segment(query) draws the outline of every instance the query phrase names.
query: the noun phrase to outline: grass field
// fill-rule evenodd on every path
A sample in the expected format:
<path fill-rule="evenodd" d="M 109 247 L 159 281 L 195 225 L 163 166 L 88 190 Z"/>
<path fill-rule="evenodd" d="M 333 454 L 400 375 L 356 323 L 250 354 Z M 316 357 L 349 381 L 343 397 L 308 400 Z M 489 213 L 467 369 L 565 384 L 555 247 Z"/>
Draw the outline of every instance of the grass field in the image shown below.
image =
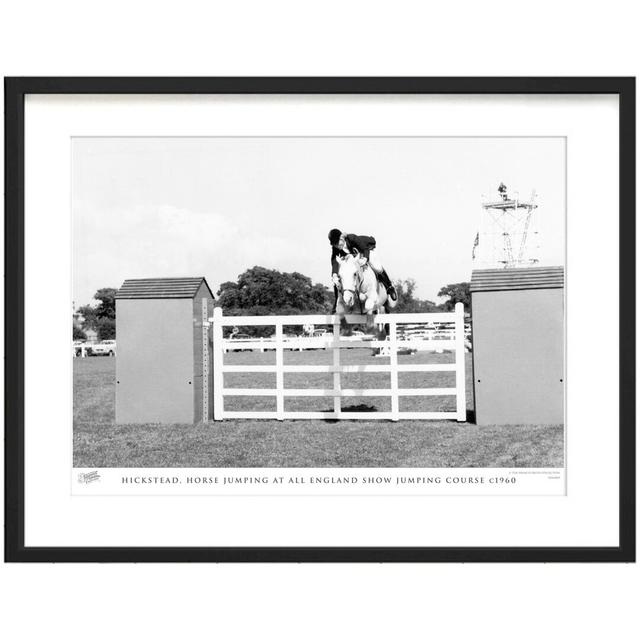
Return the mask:
<path fill-rule="evenodd" d="M 311 421 L 230 420 L 198 425 L 115 425 L 115 358 L 86 358 L 74 360 L 74 467 L 413 467 L 563 467 L 563 425 L 516 425 L 479 427 L 473 424 L 450 421 Z M 453 372 L 400 373 L 400 387 L 454 386 Z M 432 397 L 401 397 L 400 411 L 455 410 L 455 397 L 436 396 Z M 226 374 L 225 383 L 228 387 L 275 387 L 275 374 Z M 359 373 L 342 375 L 342 388 L 384 388 L 389 374 Z M 331 387 L 331 374 L 296 374 L 285 375 L 285 386 L 292 388 Z M 276 401 L 268 397 L 229 397 L 225 402 L 225 409 L 273 410 Z M 343 398 L 343 409 L 381 411 L 388 409 L 389 397 Z M 331 398 L 286 398 L 286 410 L 332 410 Z M 330 364 L 331 354 L 327 350 L 285 353 L 285 363 Z M 238 352 L 225 355 L 225 362 L 239 364 L 269 364 L 275 362 L 273 352 L 259 353 Z M 451 362 L 451 354 L 418 353 L 412 356 L 399 356 L 399 362 Z M 373 362 L 371 352 L 367 348 L 346 351 L 343 364 Z M 473 419 L 471 357 L 467 355 L 467 406 L 469 419 Z M 375 362 L 386 363 L 389 359 L 379 358 Z"/>
<path fill-rule="evenodd" d="M 455 372 L 399 372 L 399 384 L 400 388 L 443 387 L 455 387 Z M 456 411 L 455 396 L 416 396 L 399 398 L 400 411 Z M 225 373 L 225 387 L 230 388 L 276 388 L 276 373 L 253 373 Z M 389 385 L 389 373 L 342 373 L 341 384 L 343 389 L 387 389 Z M 233 396 L 225 399 L 225 410 L 276 411 L 276 397 L 254 396 Z M 285 378 L 285 388 L 333 388 L 332 373 L 286 373 Z M 369 397 L 348 397 L 342 399 L 342 411 L 354 410 L 373 412 L 392 410 L 389 396 Z M 332 365 L 332 351 L 319 349 L 310 351 L 284 351 L 284 365 L 309 364 Z M 285 397 L 285 411 L 322 411 L 331 412 L 333 408 L 333 398 L 321 397 Z M 275 352 L 268 351 L 263 353 L 255 352 L 234 352 L 225 355 L 225 364 L 252 364 L 256 365 L 275 364 Z M 372 357 L 372 348 L 341 349 L 341 364 L 389 364 L 389 358 Z M 422 352 L 411 356 L 398 355 L 399 364 L 440 363 L 453 363 L 453 353 L 438 354 Z M 472 393 L 468 393 L 468 408 L 473 409 Z M 471 384 L 470 369 L 467 376 L 467 386 Z"/>

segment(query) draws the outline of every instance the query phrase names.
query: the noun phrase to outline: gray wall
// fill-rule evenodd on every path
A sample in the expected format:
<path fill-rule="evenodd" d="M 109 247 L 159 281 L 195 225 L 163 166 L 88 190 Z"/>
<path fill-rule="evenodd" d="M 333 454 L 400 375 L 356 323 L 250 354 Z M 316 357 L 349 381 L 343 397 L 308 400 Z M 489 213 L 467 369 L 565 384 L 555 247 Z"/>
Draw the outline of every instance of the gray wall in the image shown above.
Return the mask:
<path fill-rule="evenodd" d="M 122 299 L 116 301 L 117 332 L 116 383 L 116 423 L 194 423 L 194 299 Z"/>
<path fill-rule="evenodd" d="M 559 424 L 564 422 L 564 288 L 500 291 L 478 291 L 472 293 L 474 380 L 476 424 Z"/>

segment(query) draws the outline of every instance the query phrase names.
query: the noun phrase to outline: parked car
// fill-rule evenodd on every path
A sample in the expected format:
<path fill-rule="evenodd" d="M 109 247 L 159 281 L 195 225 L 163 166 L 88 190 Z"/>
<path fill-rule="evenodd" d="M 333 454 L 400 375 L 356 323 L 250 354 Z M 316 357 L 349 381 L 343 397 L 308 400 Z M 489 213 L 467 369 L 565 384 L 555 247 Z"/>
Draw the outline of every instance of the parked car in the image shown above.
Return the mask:
<path fill-rule="evenodd" d="M 373 341 L 375 338 L 375 336 L 369 333 L 365 333 L 364 331 L 358 329 L 354 329 L 352 332 L 352 336 L 356 337 L 364 341 Z"/>
<path fill-rule="evenodd" d="M 247 334 L 242 333 L 231 334 L 230 339 L 233 340 L 239 340 L 247 342 L 252 340 L 252 337 Z M 252 351 L 252 349 L 245 349 L 238 345 L 238 348 L 229 348 L 228 350 L 232 352 Z"/>
<path fill-rule="evenodd" d="M 91 355 L 98 356 L 116 356 L 116 340 L 106 340 L 91 345 Z"/>
<path fill-rule="evenodd" d="M 92 354 L 91 346 L 87 345 L 85 341 L 73 341 L 73 357 L 85 357 Z"/>
<path fill-rule="evenodd" d="M 341 340 L 352 341 L 370 341 L 374 340 L 374 336 L 370 334 L 367 334 L 361 330 L 357 329 L 353 329 L 349 335 L 341 336 Z"/>
<path fill-rule="evenodd" d="M 317 339 L 330 339 L 333 335 L 325 329 L 316 329 L 307 337 Z M 308 347 L 309 350 L 324 349 L 324 346 L 315 346 L 313 347 Z"/>

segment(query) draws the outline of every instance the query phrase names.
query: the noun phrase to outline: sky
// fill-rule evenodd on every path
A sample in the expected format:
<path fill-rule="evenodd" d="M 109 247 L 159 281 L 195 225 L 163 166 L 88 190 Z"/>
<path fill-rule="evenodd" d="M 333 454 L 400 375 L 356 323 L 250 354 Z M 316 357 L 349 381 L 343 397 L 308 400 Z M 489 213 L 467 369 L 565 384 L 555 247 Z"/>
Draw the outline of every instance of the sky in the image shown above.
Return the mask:
<path fill-rule="evenodd" d="M 500 181 L 523 198 L 536 189 L 541 266 L 565 264 L 565 139 L 559 138 L 74 138 L 72 144 L 72 200 L 74 263 L 74 301 L 77 306 L 90 303 L 95 292 L 102 287 L 119 287 L 126 278 L 205 276 L 214 294 L 222 283 L 257 265 L 289 272 L 298 271 L 323 284 L 330 285 L 330 247 L 326 236 L 330 228 L 376 237 L 377 249 L 392 280 L 415 278 L 419 297 L 438 302 L 437 293 L 443 285 L 470 280 L 473 267 L 472 246 L 480 224 L 482 197 L 496 198 Z"/>

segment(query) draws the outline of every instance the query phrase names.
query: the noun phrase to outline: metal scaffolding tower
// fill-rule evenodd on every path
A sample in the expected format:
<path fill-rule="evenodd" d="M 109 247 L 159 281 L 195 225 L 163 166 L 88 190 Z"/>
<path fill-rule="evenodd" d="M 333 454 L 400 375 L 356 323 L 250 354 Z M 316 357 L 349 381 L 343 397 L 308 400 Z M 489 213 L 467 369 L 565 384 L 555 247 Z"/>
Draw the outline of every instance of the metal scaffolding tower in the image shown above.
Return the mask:
<path fill-rule="evenodd" d="M 535 189 L 528 200 L 521 200 L 516 192 L 512 197 L 508 194 L 506 186 L 501 183 L 498 189 L 498 199 L 483 200 L 480 228 L 474 246 L 474 268 L 510 268 L 536 265 L 539 261 L 539 234 L 534 213 L 538 206 L 535 201 L 536 197 Z"/>

